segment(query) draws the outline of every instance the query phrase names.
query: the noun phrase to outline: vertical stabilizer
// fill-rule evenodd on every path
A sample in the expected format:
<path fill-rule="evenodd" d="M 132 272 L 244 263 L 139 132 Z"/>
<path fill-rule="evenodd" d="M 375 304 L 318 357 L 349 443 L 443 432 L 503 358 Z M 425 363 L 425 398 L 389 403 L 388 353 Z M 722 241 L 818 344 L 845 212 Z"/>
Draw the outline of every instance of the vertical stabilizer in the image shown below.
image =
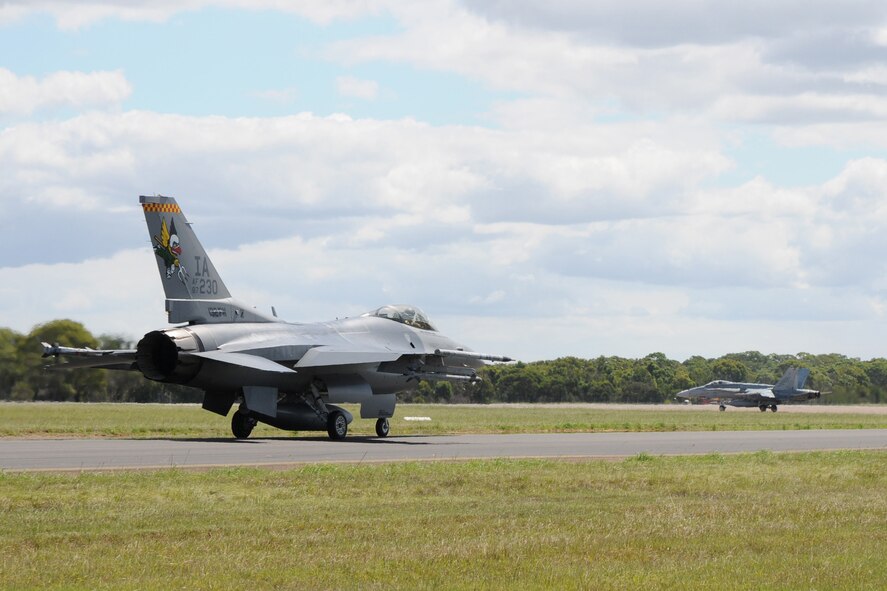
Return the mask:
<path fill-rule="evenodd" d="M 797 388 L 798 368 L 789 368 L 782 377 L 775 385 L 772 391 L 790 391 Z"/>
<path fill-rule="evenodd" d="M 275 318 L 256 311 L 233 299 L 174 198 L 162 196 L 140 196 L 152 246 L 166 297 L 166 308 L 170 322 L 209 323 L 252 322 L 281 322 Z"/>
<path fill-rule="evenodd" d="M 192 229 L 174 198 L 161 196 L 139 196 L 143 208 L 154 253 L 167 299 L 201 299 L 212 300 L 229 298 L 230 294 Z"/>
<path fill-rule="evenodd" d="M 796 384 L 796 389 L 803 389 L 806 382 L 810 372 L 809 368 L 802 368 L 798 370 Z"/>

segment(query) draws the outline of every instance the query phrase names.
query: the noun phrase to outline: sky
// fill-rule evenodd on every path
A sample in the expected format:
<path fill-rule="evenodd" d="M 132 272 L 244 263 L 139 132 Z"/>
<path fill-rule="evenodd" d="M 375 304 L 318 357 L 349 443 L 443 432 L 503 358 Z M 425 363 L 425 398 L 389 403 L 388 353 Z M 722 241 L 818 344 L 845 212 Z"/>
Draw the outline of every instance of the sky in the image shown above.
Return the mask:
<path fill-rule="evenodd" d="M 167 325 L 161 285 L 137 196 L 160 194 L 176 197 L 234 296 L 293 322 L 330 321 L 393 303 L 418 304 L 444 333 L 475 349 L 528 361 L 570 356 L 641 356 L 658 351 L 676 359 L 741 351 L 835 353 L 869 359 L 887 352 L 887 3 L 864 0 L 655 1 L 335 0 L 324 2 L 273 0 L 117 0 L 91 1 L 11 0 L 0 5 L 0 325 L 25 333 L 45 321 L 70 317 L 94 332 L 132 339 Z"/>

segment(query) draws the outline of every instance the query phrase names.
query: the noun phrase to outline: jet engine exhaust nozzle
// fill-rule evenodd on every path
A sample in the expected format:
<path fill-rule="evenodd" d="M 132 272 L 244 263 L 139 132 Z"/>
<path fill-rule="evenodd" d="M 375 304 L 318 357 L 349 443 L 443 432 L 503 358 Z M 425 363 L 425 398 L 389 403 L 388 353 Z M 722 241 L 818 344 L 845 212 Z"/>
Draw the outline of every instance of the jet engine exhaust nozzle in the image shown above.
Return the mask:
<path fill-rule="evenodd" d="M 200 361 L 192 357 L 184 360 L 180 358 L 180 351 L 194 351 L 198 349 L 195 339 L 190 333 L 181 329 L 174 329 L 166 331 L 153 331 L 146 334 L 139 342 L 136 349 L 136 362 L 139 369 L 146 378 L 157 381 L 176 383 L 186 383 L 198 373 L 200 366 Z"/>

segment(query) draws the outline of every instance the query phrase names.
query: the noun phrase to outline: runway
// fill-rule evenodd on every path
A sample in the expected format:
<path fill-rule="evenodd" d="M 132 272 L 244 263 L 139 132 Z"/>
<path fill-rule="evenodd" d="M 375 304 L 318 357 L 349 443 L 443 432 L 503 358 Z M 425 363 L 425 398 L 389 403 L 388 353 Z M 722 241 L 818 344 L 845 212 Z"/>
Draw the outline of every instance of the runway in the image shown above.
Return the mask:
<path fill-rule="evenodd" d="M 479 458 L 624 458 L 639 454 L 670 455 L 751 452 L 763 450 L 792 451 L 875 449 L 887 450 L 887 429 L 866 430 L 736 431 L 708 432 L 524 434 L 390 437 L 386 439 L 352 437 L 340 442 L 322 438 L 272 438 L 243 440 L 219 439 L 0 439 L 0 470 L 77 470 L 269 465 L 289 465 L 336 462 L 382 462 L 420 460 L 457 460 Z"/>

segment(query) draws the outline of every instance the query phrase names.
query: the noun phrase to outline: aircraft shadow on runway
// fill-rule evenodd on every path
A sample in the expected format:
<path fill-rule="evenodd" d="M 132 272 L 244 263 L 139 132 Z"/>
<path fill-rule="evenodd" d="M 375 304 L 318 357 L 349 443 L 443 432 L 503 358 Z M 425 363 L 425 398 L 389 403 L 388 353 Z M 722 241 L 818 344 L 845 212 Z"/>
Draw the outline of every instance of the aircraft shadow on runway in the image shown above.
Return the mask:
<path fill-rule="evenodd" d="M 350 443 L 363 443 L 411 446 L 416 445 L 431 445 L 432 443 L 425 441 L 403 441 L 407 438 L 421 438 L 427 436 L 417 435 L 411 435 L 388 439 L 368 436 L 362 437 L 358 436 L 336 441 L 333 441 L 326 437 L 261 437 L 246 439 L 239 439 L 220 437 L 184 437 L 180 438 L 174 437 L 161 437 L 137 439 L 141 441 L 148 440 L 178 442 L 211 443 L 238 444 L 257 444 L 268 441 L 315 442 L 325 442 L 346 445 Z M 446 443 L 439 443 L 435 445 L 449 445 Z"/>

